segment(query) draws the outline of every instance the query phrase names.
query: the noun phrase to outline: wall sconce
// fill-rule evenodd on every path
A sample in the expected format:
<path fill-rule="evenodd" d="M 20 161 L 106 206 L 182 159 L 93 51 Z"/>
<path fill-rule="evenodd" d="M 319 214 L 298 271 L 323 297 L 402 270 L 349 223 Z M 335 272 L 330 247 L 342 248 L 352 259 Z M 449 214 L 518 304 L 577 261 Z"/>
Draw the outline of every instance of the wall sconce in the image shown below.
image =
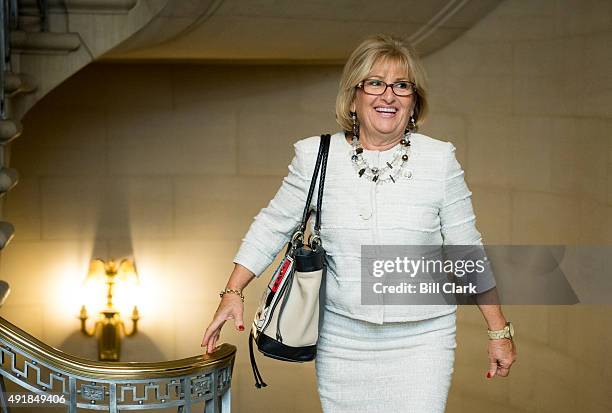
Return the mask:
<path fill-rule="evenodd" d="M 98 336 L 98 358 L 102 361 L 119 361 L 122 335 L 128 337 L 133 336 L 137 331 L 137 323 L 140 317 L 137 306 L 134 305 L 131 318 L 132 322 L 132 329 L 128 332 L 118 310 L 113 303 L 113 296 L 116 288 L 126 287 L 126 284 L 138 285 L 139 281 L 135 263 L 129 259 L 123 259 L 118 265 L 111 259 L 108 263 L 96 257 L 91 263 L 85 283 L 104 283 L 106 287 L 106 306 L 99 314 L 99 318 L 91 330 L 87 329 L 86 322 L 89 317 L 84 303 L 81 308 L 79 318 L 81 322 L 81 330 L 87 337 Z"/>

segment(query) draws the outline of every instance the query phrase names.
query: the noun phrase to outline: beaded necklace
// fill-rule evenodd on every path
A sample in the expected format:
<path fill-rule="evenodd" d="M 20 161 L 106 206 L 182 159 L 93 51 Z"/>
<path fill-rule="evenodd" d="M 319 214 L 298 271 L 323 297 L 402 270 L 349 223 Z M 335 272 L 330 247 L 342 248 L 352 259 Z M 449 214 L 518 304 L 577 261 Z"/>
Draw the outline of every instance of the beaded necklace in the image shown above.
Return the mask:
<path fill-rule="evenodd" d="M 357 136 L 353 135 L 351 144 L 353 148 L 351 158 L 355 169 L 360 177 L 364 177 L 371 180 L 377 184 L 382 183 L 391 182 L 395 183 L 407 163 L 411 149 L 410 142 L 411 133 L 409 130 L 401 140 L 399 147 L 395 149 L 393 161 L 385 163 L 387 165 L 381 168 L 375 167 L 371 167 L 363 157 L 363 149 Z"/>

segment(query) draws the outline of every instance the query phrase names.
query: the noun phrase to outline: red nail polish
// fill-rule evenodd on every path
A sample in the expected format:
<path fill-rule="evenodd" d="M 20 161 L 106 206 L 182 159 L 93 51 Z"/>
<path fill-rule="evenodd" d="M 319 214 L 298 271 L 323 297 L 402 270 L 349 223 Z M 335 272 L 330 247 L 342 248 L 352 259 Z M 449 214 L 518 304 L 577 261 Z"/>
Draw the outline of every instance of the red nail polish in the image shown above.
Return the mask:
<path fill-rule="evenodd" d="M 491 378 L 491 373 L 489 372 L 487 372 L 487 378 Z"/>
<path fill-rule="evenodd" d="M 239 325 L 239 330 L 242 331 L 244 331 L 244 327 L 242 324 L 240 327 Z"/>

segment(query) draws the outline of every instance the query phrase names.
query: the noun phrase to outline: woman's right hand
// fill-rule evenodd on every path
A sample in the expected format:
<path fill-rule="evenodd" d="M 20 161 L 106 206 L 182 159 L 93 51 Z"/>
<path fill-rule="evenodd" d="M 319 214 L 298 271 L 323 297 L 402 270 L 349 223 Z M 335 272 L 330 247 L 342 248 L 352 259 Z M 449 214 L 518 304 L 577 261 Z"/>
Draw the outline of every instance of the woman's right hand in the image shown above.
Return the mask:
<path fill-rule="evenodd" d="M 228 294 L 224 294 L 213 318 L 213 319 L 205 331 L 201 346 L 205 348 L 205 353 L 211 353 L 215 350 L 217 341 L 219 338 L 222 327 L 227 320 L 234 320 L 235 328 L 239 331 L 244 331 L 243 315 L 244 311 L 244 304 L 240 296 L 230 293 Z"/>

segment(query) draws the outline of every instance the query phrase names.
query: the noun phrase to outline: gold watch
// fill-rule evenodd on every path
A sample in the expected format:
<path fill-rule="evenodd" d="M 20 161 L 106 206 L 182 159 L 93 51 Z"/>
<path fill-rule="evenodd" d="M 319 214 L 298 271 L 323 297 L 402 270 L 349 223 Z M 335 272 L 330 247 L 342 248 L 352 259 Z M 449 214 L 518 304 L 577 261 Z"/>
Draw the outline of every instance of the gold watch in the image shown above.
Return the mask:
<path fill-rule="evenodd" d="M 512 340 L 514 336 L 514 328 L 511 322 L 509 321 L 508 321 L 503 329 L 499 330 L 487 330 L 489 338 L 490 339 L 498 339 L 507 338 Z"/>

